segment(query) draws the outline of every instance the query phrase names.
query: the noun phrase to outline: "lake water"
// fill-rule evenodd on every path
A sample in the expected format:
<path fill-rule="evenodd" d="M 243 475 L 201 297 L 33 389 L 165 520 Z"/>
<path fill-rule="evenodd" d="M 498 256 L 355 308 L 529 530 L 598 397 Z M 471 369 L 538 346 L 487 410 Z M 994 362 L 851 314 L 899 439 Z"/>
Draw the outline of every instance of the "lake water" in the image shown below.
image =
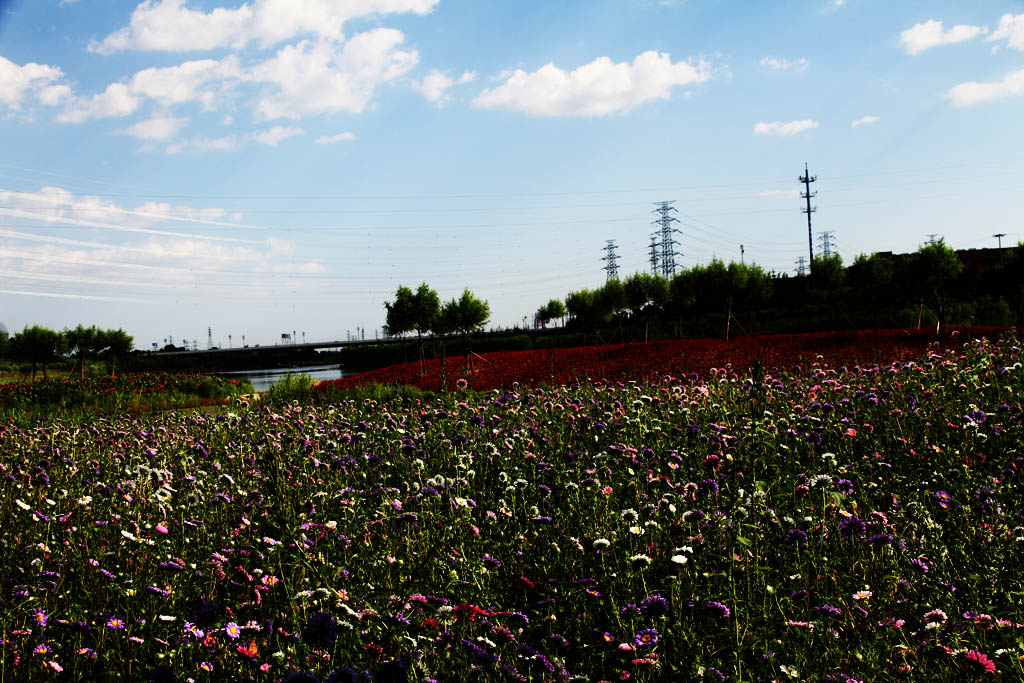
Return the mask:
<path fill-rule="evenodd" d="M 337 379 L 346 375 L 339 365 L 320 365 L 318 366 L 304 366 L 300 367 L 234 371 L 217 373 L 222 376 L 238 379 L 248 379 L 256 392 L 265 392 L 275 383 L 289 375 L 304 374 L 319 382 L 324 380 Z"/>

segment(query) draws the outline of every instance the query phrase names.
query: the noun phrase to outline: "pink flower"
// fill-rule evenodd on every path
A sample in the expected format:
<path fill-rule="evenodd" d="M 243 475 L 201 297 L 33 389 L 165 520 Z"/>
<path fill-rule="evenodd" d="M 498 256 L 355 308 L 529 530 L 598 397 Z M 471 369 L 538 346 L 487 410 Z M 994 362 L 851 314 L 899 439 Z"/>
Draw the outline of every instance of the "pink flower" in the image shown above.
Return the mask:
<path fill-rule="evenodd" d="M 984 672 L 994 674 L 997 672 L 995 664 L 987 655 L 977 650 L 970 650 L 965 655 L 968 660 L 975 662 L 979 669 L 983 670 Z"/>

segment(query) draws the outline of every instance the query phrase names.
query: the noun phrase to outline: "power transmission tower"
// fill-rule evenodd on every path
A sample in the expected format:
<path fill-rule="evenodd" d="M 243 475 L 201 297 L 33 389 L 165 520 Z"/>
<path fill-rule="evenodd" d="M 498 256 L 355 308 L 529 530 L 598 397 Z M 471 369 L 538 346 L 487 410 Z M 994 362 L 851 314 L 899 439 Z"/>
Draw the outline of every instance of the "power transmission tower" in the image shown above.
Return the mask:
<path fill-rule="evenodd" d="M 741 264 L 745 263 L 744 262 L 744 244 L 740 244 L 741 258 Z"/>
<path fill-rule="evenodd" d="M 606 272 L 608 281 L 618 278 L 618 270 L 615 240 L 606 240 L 606 245 L 604 248 L 606 255 L 600 259 L 606 262 L 604 269 Z"/>
<path fill-rule="evenodd" d="M 926 235 L 929 237 L 928 244 L 933 246 L 936 242 L 937 233 L 930 233 Z"/>
<path fill-rule="evenodd" d="M 800 196 L 806 200 L 806 208 L 801 209 L 802 212 L 807 214 L 808 238 L 810 267 L 813 271 L 813 263 L 814 257 L 813 244 L 812 221 L 811 214 L 816 211 L 816 207 L 811 207 L 811 198 L 817 195 L 817 191 L 810 192 L 810 184 L 816 181 L 816 176 L 811 176 L 808 171 L 806 162 L 804 175 L 798 178 L 799 182 L 804 183 L 805 189 Z"/>
<path fill-rule="evenodd" d="M 656 275 L 659 274 L 659 246 L 657 240 L 656 234 L 651 236 L 650 251 L 650 261 L 652 273 Z"/>
<path fill-rule="evenodd" d="M 831 240 L 833 233 L 830 231 L 823 231 L 819 236 L 819 240 L 822 244 L 822 250 L 821 252 L 823 257 L 830 257 L 832 252 L 831 250 L 832 246 Z"/>
<path fill-rule="evenodd" d="M 797 266 L 797 277 L 804 277 L 806 274 L 806 269 L 805 267 L 806 263 L 805 258 L 801 256 L 796 260 Z"/>
<path fill-rule="evenodd" d="M 998 242 L 998 248 L 1002 250 L 1001 241 L 1002 237 L 1006 236 L 1006 234 L 1004 233 L 998 233 L 991 236 L 997 238 Z"/>
<path fill-rule="evenodd" d="M 211 350 L 213 348 L 212 331 L 212 327 L 208 327 L 208 335 L 207 350 Z"/>
<path fill-rule="evenodd" d="M 660 226 L 660 231 L 654 235 L 660 234 L 660 260 L 661 274 L 667 278 L 671 278 L 675 273 L 675 256 L 679 255 L 674 250 L 674 245 L 678 243 L 672 237 L 673 233 L 681 233 L 681 231 L 672 227 L 672 223 L 677 223 L 678 219 L 669 214 L 673 211 L 678 211 L 672 205 L 675 201 L 664 201 L 656 203 L 657 208 L 652 212 L 658 214 L 658 218 L 652 223 Z"/>

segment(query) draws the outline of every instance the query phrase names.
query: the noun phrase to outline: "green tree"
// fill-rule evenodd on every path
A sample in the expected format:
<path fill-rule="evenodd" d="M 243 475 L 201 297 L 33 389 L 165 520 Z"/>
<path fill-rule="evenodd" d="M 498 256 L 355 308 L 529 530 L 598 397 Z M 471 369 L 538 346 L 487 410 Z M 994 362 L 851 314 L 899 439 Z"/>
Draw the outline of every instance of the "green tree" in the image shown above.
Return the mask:
<path fill-rule="evenodd" d="M 62 355 L 64 344 L 63 336 L 59 332 L 40 326 L 36 325 L 30 327 L 26 326 L 23 331 L 14 336 L 11 342 L 11 349 L 15 357 L 21 360 L 32 363 L 32 379 L 35 380 L 37 365 L 42 365 L 44 379 L 47 377 L 47 364 L 55 361 Z"/>
<path fill-rule="evenodd" d="M 538 310 L 536 316 L 541 325 L 545 326 L 553 320 L 563 318 L 566 314 L 566 310 L 562 301 L 557 299 L 553 299 L 541 306 Z"/>
<path fill-rule="evenodd" d="M 595 293 L 587 289 L 570 292 L 567 296 L 565 302 L 565 307 L 571 321 L 578 326 L 584 333 L 584 339 L 586 339 L 586 333 L 591 325 L 595 325 Z"/>
<path fill-rule="evenodd" d="M 453 299 L 445 303 L 439 317 L 444 330 L 464 334 L 467 344 L 467 354 L 469 358 L 470 368 L 472 370 L 472 360 L 471 339 L 472 333 L 483 328 L 490 319 L 490 308 L 487 302 L 475 296 L 469 289 L 465 288 L 459 299 Z"/>
<path fill-rule="evenodd" d="M 952 289 L 963 267 L 954 250 L 945 244 L 944 239 L 922 245 L 910 258 L 907 270 L 910 285 L 919 296 L 922 306 L 926 300 L 932 306 L 937 318 L 937 333 L 945 326 Z"/>
<path fill-rule="evenodd" d="M 116 329 L 100 330 L 100 341 L 98 354 L 99 358 L 106 360 L 110 374 L 114 374 L 117 360 L 121 359 L 130 354 L 133 348 L 133 337 L 129 335 L 121 328 Z"/>
<path fill-rule="evenodd" d="M 440 313 L 440 299 L 437 293 L 424 282 L 414 292 L 406 286 L 399 286 L 396 292 L 395 300 L 384 304 L 387 312 L 386 321 L 389 335 L 400 336 L 412 331 L 416 331 L 421 363 L 421 371 L 425 373 L 425 359 L 423 334 L 437 330 Z"/>
<path fill-rule="evenodd" d="M 401 336 L 413 330 L 413 318 L 414 296 L 412 290 L 403 285 L 398 287 L 394 302 L 384 302 L 386 310 L 386 325 L 388 329 L 388 334 L 392 336 Z"/>
<path fill-rule="evenodd" d="M 85 360 L 94 358 L 100 349 L 100 345 L 104 341 L 100 332 L 95 325 L 88 327 L 79 324 L 73 329 L 66 329 L 62 332 L 65 342 L 65 347 L 69 355 L 77 361 L 76 366 L 79 370 L 79 376 L 84 378 Z"/>

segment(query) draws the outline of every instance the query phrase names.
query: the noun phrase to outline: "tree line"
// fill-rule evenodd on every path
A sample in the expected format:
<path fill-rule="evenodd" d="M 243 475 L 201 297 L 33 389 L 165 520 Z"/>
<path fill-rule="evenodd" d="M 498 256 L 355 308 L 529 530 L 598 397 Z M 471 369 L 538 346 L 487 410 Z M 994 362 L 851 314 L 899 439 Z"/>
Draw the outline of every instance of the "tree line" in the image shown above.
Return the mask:
<path fill-rule="evenodd" d="M 133 338 L 121 329 L 99 329 L 95 325 L 87 327 L 80 324 L 73 329 L 53 330 L 39 325 L 27 326 L 21 331 L 11 336 L 0 334 L 0 357 L 31 364 L 32 380 L 36 378 L 37 368 L 42 367 L 43 378 L 47 377 L 47 368 L 51 364 L 73 360 L 72 372 L 77 371 L 83 378 L 87 361 L 104 361 L 110 374 L 114 372 L 116 361 L 130 353 L 133 347 Z"/>
<path fill-rule="evenodd" d="M 838 254 L 815 258 L 809 277 L 776 276 L 753 264 L 715 260 L 683 270 L 670 279 L 641 271 L 621 280 L 612 278 L 599 288 L 570 291 L 563 300 L 553 299 L 536 310 L 535 317 L 541 327 L 566 317 L 565 327 L 585 335 L 584 339 L 633 341 L 654 336 L 724 336 L 759 333 L 878 327 L 944 327 L 948 325 L 1001 325 L 1024 324 L 1024 243 L 1003 253 L 1002 263 L 982 271 L 964 267 L 956 252 L 940 240 L 923 245 L 910 255 L 861 254 L 847 267 Z"/>

